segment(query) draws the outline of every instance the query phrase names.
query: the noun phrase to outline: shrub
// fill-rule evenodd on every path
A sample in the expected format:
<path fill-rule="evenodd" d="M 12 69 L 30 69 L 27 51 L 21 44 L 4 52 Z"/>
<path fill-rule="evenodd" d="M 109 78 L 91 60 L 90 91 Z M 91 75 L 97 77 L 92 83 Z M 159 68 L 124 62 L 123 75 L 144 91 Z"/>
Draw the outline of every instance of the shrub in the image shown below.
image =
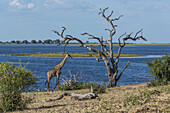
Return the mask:
<path fill-rule="evenodd" d="M 95 83 L 91 83 L 93 84 L 88 86 L 90 87 L 88 88 L 91 88 L 91 85 L 93 88 L 94 93 L 101 94 L 101 93 L 105 93 L 106 91 L 106 87 L 105 83 L 101 84 Z"/>
<path fill-rule="evenodd" d="M 146 103 L 147 103 L 153 99 L 155 99 L 151 96 L 155 95 L 159 95 L 161 93 L 159 91 L 155 90 L 147 91 L 149 90 L 145 90 L 143 91 L 139 91 L 139 95 L 134 95 L 126 96 L 124 100 L 124 106 L 123 104 L 124 107 L 138 105 L 142 105 Z"/>
<path fill-rule="evenodd" d="M 90 89 L 92 85 L 93 89 L 93 92 L 98 94 L 103 93 L 107 92 L 106 91 L 106 87 L 105 84 L 101 84 L 103 85 L 96 83 L 92 83 L 86 82 L 88 83 L 77 82 L 75 82 L 71 85 L 64 84 L 59 87 L 59 90 L 67 91 L 68 90 L 73 90 L 86 89 Z"/>
<path fill-rule="evenodd" d="M 26 66 L 22 67 L 21 62 L 22 61 L 19 61 L 19 65 L 20 66 L 16 67 L 12 64 L 9 62 L 0 64 L 0 92 L 2 93 L 1 97 L 0 108 L 1 109 L 4 111 L 14 110 L 18 108 L 21 109 L 22 109 L 27 106 L 25 105 L 27 104 L 31 101 L 30 98 L 25 98 L 21 96 L 22 91 L 26 90 L 27 89 L 31 86 L 36 84 L 36 82 L 38 79 L 37 77 L 32 75 L 33 73 L 33 72 L 27 69 L 26 70 Z"/>
<path fill-rule="evenodd" d="M 166 54 L 165 55 L 159 59 L 157 58 L 156 58 L 151 62 L 147 62 L 148 66 L 149 69 L 150 67 L 149 73 L 150 71 L 151 76 L 154 77 L 154 80 L 151 80 L 149 84 L 148 82 L 148 86 L 154 86 L 163 85 L 167 85 L 170 80 L 170 59 L 169 54 L 164 53 Z"/>

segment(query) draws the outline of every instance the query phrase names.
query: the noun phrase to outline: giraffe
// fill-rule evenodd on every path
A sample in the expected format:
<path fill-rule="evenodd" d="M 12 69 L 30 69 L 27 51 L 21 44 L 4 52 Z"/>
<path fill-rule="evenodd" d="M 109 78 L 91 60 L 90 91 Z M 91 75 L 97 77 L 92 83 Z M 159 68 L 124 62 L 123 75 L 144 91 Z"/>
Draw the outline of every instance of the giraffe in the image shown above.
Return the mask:
<path fill-rule="evenodd" d="M 59 86 L 59 79 L 61 72 L 61 70 L 65 63 L 67 58 L 70 57 L 68 58 L 72 58 L 72 56 L 68 53 L 67 53 L 63 60 L 52 69 L 47 72 L 47 76 L 48 80 L 46 80 L 45 86 L 47 82 L 48 84 L 48 91 L 50 91 L 49 83 L 52 78 L 56 76 L 57 78 L 57 82 L 53 90 L 53 92 L 57 85 Z"/>

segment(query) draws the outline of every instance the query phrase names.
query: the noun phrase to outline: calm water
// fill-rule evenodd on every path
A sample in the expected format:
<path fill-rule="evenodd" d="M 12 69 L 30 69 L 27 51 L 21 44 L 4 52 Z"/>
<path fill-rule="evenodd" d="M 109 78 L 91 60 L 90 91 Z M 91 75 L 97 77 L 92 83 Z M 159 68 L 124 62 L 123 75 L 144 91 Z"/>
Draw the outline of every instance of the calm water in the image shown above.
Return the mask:
<path fill-rule="evenodd" d="M 21 53 L 33 53 L 37 52 L 48 53 L 52 53 L 61 52 L 63 51 L 63 47 L 61 46 L 16 46 L 4 45 L 0 44 L 0 54 L 4 54 Z M 123 49 L 122 53 L 127 54 L 133 54 L 150 55 L 163 55 L 164 52 L 169 53 L 170 53 L 170 45 L 144 45 L 146 46 L 140 45 L 142 46 L 125 46 Z M 66 48 L 66 52 L 76 53 L 76 52 L 78 53 L 82 53 L 89 52 L 89 50 L 83 47 L 73 46 L 67 46 Z M 118 49 L 118 46 L 115 46 L 114 49 Z M 114 50 L 115 54 L 117 51 L 118 50 Z M 98 49 L 100 49 L 100 47 L 95 47 Z"/>
<path fill-rule="evenodd" d="M 46 90 L 48 86 L 44 86 L 44 84 L 47 78 L 45 74 L 63 59 L 64 58 L 46 57 L 31 57 L 11 56 L 7 56 L 4 54 L 19 53 L 32 53 L 39 52 L 46 53 L 50 52 L 53 53 L 58 52 L 62 52 L 62 47 L 50 46 L 14 46 L 0 45 L 0 62 L 4 62 L 8 61 L 14 63 L 12 64 L 18 65 L 18 62 L 20 58 L 23 65 L 28 63 L 27 62 L 29 61 L 27 68 L 33 71 L 37 71 L 34 73 L 39 76 L 38 87 L 36 88 L 32 88 L 29 90 Z M 154 58 L 159 57 L 164 54 L 163 53 L 163 52 L 170 53 L 170 45 L 165 45 L 161 46 L 126 46 L 123 51 L 123 53 L 130 54 L 136 54 L 151 55 L 147 57 L 132 57 L 120 58 L 119 67 L 120 70 L 125 66 L 128 61 L 130 61 L 130 65 L 124 72 L 124 73 L 118 83 L 118 85 L 130 84 L 147 82 L 149 80 L 148 75 L 149 75 L 147 67 L 146 61 L 152 61 Z M 62 84 L 62 78 L 65 79 L 70 76 L 69 71 L 73 74 L 79 73 L 79 81 L 85 82 L 90 81 L 101 82 L 108 82 L 108 77 L 104 75 L 108 72 L 107 71 L 106 68 L 103 62 L 99 62 L 99 63 L 94 59 L 96 58 L 73 58 L 71 59 L 67 59 L 66 63 L 62 69 L 62 73 L 60 77 L 60 84 Z M 71 53 L 79 52 L 77 53 L 84 52 L 89 52 L 88 50 L 82 47 L 73 46 L 69 46 L 66 48 L 66 52 L 73 52 Z M 53 88 L 56 82 L 56 77 L 51 80 L 50 86 Z M 118 47 L 114 48 L 117 49 Z"/>

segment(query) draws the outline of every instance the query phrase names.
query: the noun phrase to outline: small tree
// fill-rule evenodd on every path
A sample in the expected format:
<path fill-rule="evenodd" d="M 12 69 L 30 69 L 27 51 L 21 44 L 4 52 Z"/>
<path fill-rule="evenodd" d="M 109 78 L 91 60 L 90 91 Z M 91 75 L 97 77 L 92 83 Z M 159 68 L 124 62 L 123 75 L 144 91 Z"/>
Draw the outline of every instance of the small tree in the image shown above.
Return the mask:
<path fill-rule="evenodd" d="M 28 101 L 29 100 L 24 100 L 21 96 L 22 91 L 26 90 L 26 89 L 35 84 L 38 78 L 35 76 L 33 76 L 31 71 L 27 69 L 26 70 L 26 66 L 22 67 L 21 62 L 19 62 L 19 66 L 17 67 L 16 67 L 12 64 L 8 62 L 6 63 L 2 63 L 0 66 L 0 92 L 2 92 L 0 103 L 0 109 L 4 110 L 2 111 L 15 110 L 17 108 L 24 108 L 26 105 Z"/>
<path fill-rule="evenodd" d="M 36 44 L 37 43 L 36 40 L 31 40 L 31 43 Z"/>
<path fill-rule="evenodd" d="M 40 40 L 39 39 L 37 43 L 41 44 L 43 42 Z"/>
<path fill-rule="evenodd" d="M 28 40 L 23 40 L 22 43 L 24 44 L 28 44 L 29 43 Z"/>
<path fill-rule="evenodd" d="M 21 41 L 17 40 L 16 42 L 17 44 L 21 44 Z"/>
<path fill-rule="evenodd" d="M 12 40 L 11 43 L 16 43 L 15 40 Z"/>
<path fill-rule="evenodd" d="M 161 57 L 160 59 L 156 58 L 151 62 L 147 62 L 148 66 L 149 70 L 150 69 L 149 71 L 151 75 L 151 77 L 154 77 L 154 80 L 151 80 L 149 84 L 147 85 L 151 86 L 164 85 L 168 84 L 168 83 L 170 80 L 170 59 L 169 55 L 165 53 L 165 56 Z"/>
<path fill-rule="evenodd" d="M 110 20 L 111 15 L 112 17 L 113 11 L 107 16 L 105 15 L 105 11 L 109 8 L 102 9 L 100 9 L 99 15 L 102 15 L 107 22 L 111 25 L 111 29 L 106 29 L 104 30 L 109 31 L 109 40 L 104 40 L 103 37 L 100 38 L 93 35 L 85 32 L 86 33 L 80 34 L 82 35 L 86 35 L 90 37 L 90 38 L 87 39 L 94 39 L 98 41 L 100 45 L 99 45 L 101 48 L 101 50 L 96 49 L 92 46 L 90 46 L 84 43 L 79 39 L 74 37 L 71 35 L 65 35 L 64 37 L 64 33 L 66 29 L 64 26 L 62 31 L 60 34 L 58 31 L 52 30 L 53 31 L 63 39 L 59 45 L 62 44 L 66 44 L 64 45 L 64 49 L 65 51 L 65 46 L 69 44 L 70 41 L 77 41 L 82 46 L 95 53 L 100 55 L 100 57 L 98 59 L 96 56 L 96 59 L 98 62 L 103 61 L 105 64 L 108 72 L 106 75 L 108 78 L 109 76 L 109 86 L 112 87 L 117 85 L 117 83 L 125 69 L 127 68 L 130 62 L 129 61 L 120 73 L 118 73 L 118 67 L 119 59 L 121 52 L 122 48 L 126 45 L 126 41 L 128 40 L 132 40 L 135 41 L 138 39 L 142 39 L 146 41 L 142 34 L 142 30 L 138 31 L 135 35 L 136 36 L 132 37 L 131 36 L 133 32 L 129 33 L 131 34 L 126 35 L 126 33 L 122 34 L 118 39 L 119 48 L 117 54 L 117 55 L 114 59 L 113 52 L 113 37 L 116 33 L 116 27 L 118 26 L 113 23 L 118 20 L 122 17 L 122 15 L 117 18 L 111 19 Z M 104 43 L 106 43 L 109 45 L 109 49 L 108 49 Z M 124 35 L 124 37 L 121 43 L 121 38 L 123 37 Z M 139 37 L 138 34 L 141 33 L 141 34 Z"/>

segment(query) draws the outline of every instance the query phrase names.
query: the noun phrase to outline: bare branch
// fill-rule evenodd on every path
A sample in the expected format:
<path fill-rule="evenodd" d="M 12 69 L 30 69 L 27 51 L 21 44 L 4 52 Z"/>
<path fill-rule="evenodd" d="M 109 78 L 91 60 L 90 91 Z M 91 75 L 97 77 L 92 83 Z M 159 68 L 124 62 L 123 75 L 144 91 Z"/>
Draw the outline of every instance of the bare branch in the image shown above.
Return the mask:
<path fill-rule="evenodd" d="M 101 58 L 97 58 L 97 57 L 93 55 L 93 57 L 95 57 L 98 62 L 103 61 L 105 61 L 100 57 Z"/>
<path fill-rule="evenodd" d="M 87 38 L 90 39 L 97 39 L 100 43 L 100 38 L 92 36 L 93 37 Z"/>
<path fill-rule="evenodd" d="M 74 78 L 74 82 L 77 83 L 77 77 L 78 73 L 77 73 L 73 75 Z"/>
<path fill-rule="evenodd" d="M 100 10 L 99 15 L 102 14 L 103 16 L 105 12 L 109 7 L 106 8 L 102 10 L 100 7 Z"/>
<path fill-rule="evenodd" d="M 81 34 L 82 35 L 83 35 L 94 36 L 86 32 Z"/>
<path fill-rule="evenodd" d="M 122 34 L 118 39 L 119 43 L 119 47 L 116 59 L 115 64 L 116 66 L 118 64 L 120 55 L 121 53 L 122 48 L 124 47 L 126 43 L 124 42 L 129 39 L 130 39 L 134 41 L 136 41 L 136 40 L 141 38 L 142 39 L 146 41 L 145 37 L 144 39 L 142 35 L 137 37 L 137 35 L 141 32 L 142 32 L 142 28 L 141 30 L 137 32 L 133 38 L 131 36 L 133 32 L 132 32 L 127 35 L 126 36 L 126 37 L 122 39 L 122 44 L 120 40 L 126 33 Z M 142 34 L 143 33 L 141 33 L 141 34 Z"/>
<path fill-rule="evenodd" d="M 53 31 L 54 33 L 58 33 L 56 34 L 60 36 L 59 32 L 54 30 L 50 30 Z"/>
<path fill-rule="evenodd" d="M 123 15 L 121 15 L 117 18 L 113 19 L 111 19 L 112 22 L 120 19 Z"/>
<path fill-rule="evenodd" d="M 69 43 L 70 40 L 71 42 L 71 39 L 68 39 L 65 44 L 63 48 L 63 52 L 65 52 L 65 48 Z"/>
<path fill-rule="evenodd" d="M 61 46 L 59 45 L 63 44 L 61 40 L 61 43 L 60 43 L 55 46 Z"/>
<path fill-rule="evenodd" d="M 113 12 L 113 10 L 110 15 L 107 17 L 108 19 L 112 16 Z"/>
<path fill-rule="evenodd" d="M 137 35 L 141 32 L 142 32 L 142 29 L 136 33 L 134 37 L 135 39 Z M 143 36 L 142 33 L 141 36 Z"/>
<path fill-rule="evenodd" d="M 110 8 L 108 7 L 104 9 L 103 12 L 104 12 L 108 9 Z"/>
<path fill-rule="evenodd" d="M 103 42 L 103 37 L 99 38 L 94 36 L 95 35 L 88 34 L 90 33 L 85 32 L 85 33 L 80 34 L 83 35 L 87 35 L 92 37 L 88 38 L 89 39 L 95 39 L 99 41 L 100 45 L 96 45 L 99 46 L 101 46 L 101 52 L 104 52 L 104 49 L 108 55 L 109 53 L 109 52 L 106 47 L 103 43 L 104 41 Z M 93 47 L 96 47 L 92 45 L 90 45 Z"/>
<path fill-rule="evenodd" d="M 116 80 L 117 82 L 119 80 L 125 69 L 129 66 L 130 62 L 129 60 L 128 62 L 121 72 Z"/>
<path fill-rule="evenodd" d="M 131 37 L 130 37 L 132 33 L 131 33 L 124 38 L 123 39 L 124 41 L 130 39 L 134 41 L 136 41 L 138 39 L 144 39 L 142 40 L 146 41 L 148 40 L 143 37 L 142 28 L 141 30 L 137 32 L 133 38 Z M 141 31 L 141 36 L 138 36 L 137 38 L 137 36 Z"/>
<path fill-rule="evenodd" d="M 62 78 L 62 80 L 66 83 L 64 84 L 68 84 L 68 82 Z"/>
<path fill-rule="evenodd" d="M 107 55 L 109 55 L 109 52 L 106 46 L 107 45 L 103 45 L 103 47 Z"/>
<path fill-rule="evenodd" d="M 80 43 L 81 45 L 82 46 L 95 53 L 99 53 L 98 54 L 106 59 L 107 58 L 105 54 L 102 52 L 96 49 L 94 49 L 89 46 L 88 46 L 81 41 L 81 40 L 70 35 L 66 35 L 64 38 L 63 34 L 66 29 L 64 26 L 61 34 L 62 35 L 58 35 L 64 39 L 62 42 L 63 43 L 65 43 L 63 50 L 64 52 L 65 50 L 65 46 L 69 44 L 69 42 L 74 40 Z M 84 33 L 81 35 L 83 35 L 94 36 L 88 33 Z M 98 40 L 99 40 L 99 41 L 103 46 L 103 42 L 101 42 L 100 38 L 94 37 L 95 38 Z M 56 31 L 55 33 L 57 33 Z"/>
<path fill-rule="evenodd" d="M 126 36 L 126 37 L 130 37 L 132 33 L 133 35 L 133 33 L 132 31 L 131 33 Z"/>
<path fill-rule="evenodd" d="M 122 34 L 118 39 L 120 48 L 122 46 L 121 43 L 120 38 L 124 36 L 125 35 L 127 34 L 126 33 Z"/>
<path fill-rule="evenodd" d="M 54 30 L 52 30 L 53 32 L 59 34 L 57 35 L 61 36 L 61 38 L 65 39 L 63 35 L 63 34 L 66 29 L 65 27 L 62 27 L 63 29 L 60 35 L 59 32 Z"/>
<path fill-rule="evenodd" d="M 107 30 L 111 33 L 110 34 L 113 32 L 113 28 L 112 30 L 108 29 L 104 29 Z"/>
<path fill-rule="evenodd" d="M 63 29 L 61 33 L 62 38 L 63 36 L 63 34 L 66 29 L 65 27 L 62 27 Z"/>
<path fill-rule="evenodd" d="M 70 35 L 66 35 L 67 40 L 68 39 L 72 39 L 74 37 Z"/>

